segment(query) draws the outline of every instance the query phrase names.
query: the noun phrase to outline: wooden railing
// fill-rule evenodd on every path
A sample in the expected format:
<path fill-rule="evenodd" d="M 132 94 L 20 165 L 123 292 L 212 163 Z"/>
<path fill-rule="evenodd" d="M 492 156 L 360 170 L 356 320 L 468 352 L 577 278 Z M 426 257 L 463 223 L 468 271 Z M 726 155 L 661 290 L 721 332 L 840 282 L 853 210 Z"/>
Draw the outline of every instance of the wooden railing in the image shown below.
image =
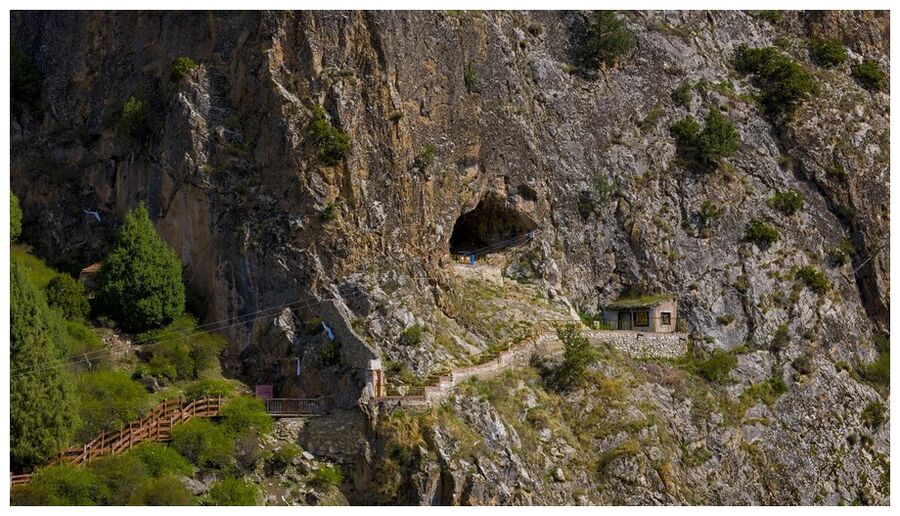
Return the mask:
<path fill-rule="evenodd" d="M 51 464 L 70 463 L 79 466 L 103 456 L 124 452 L 144 441 L 162 442 L 171 440 L 172 427 L 176 424 L 196 418 L 214 417 L 219 415 L 225 398 L 220 396 L 202 398 L 188 402 L 177 399 L 165 400 L 139 419 L 131 422 L 120 430 L 111 432 L 104 432 L 82 446 L 69 448 L 60 454 Z M 11 474 L 11 484 L 14 486 L 29 483 L 32 474 Z"/>

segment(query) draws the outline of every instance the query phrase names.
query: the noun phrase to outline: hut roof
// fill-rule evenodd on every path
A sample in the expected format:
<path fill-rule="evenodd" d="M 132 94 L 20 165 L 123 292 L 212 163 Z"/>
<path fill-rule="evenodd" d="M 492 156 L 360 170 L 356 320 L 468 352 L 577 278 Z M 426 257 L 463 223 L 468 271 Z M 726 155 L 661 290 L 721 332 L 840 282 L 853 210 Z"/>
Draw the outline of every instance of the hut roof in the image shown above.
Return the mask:
<path fill-rule="evenodd" d="M 665 294 L 656 294 L 637 297 L 627 298 L 617 300 L 610 303 L 606 306 L 607 309 L 618 310 L 628 309 L 651 308 L 657 306 L 663 302 L 668 301 L 673 299 L 673 296 Z"/>

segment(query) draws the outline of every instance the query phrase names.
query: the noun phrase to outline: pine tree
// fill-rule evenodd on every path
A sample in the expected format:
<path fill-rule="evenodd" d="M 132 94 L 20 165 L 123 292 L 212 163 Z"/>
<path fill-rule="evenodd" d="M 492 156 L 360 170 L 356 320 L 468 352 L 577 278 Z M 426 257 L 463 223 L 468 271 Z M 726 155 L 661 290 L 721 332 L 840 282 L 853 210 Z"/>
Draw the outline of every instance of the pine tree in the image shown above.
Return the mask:
<path fill-rule="evenodd" d="M 18 266 L 14 264 L 11 270 L 10 295 L 10 348 L 11 370 L 10 393 L 10 455 L 12 468 L 18 471 L 47 461 L 64 449 L 72 434 L 76 419 L 68 374 L 64 369 L 51 367 L 65 360 L 64 321 L 58 312 L 49 308 L 41 292 L 25 278 Z"/>
<path fill-rule="evenodd" d="M 143 331 L 164 325 L 183 313 L 185 302 L 184 286 L 182 282 L 181 263 L 174 251 L 159 237 L 150 219 L 146 208 L 143 203 L 127 215 L 116 242 L 101 270 L 101 286 L 100 297 L 105 310 L 124 328 L 131 331 Z"/>

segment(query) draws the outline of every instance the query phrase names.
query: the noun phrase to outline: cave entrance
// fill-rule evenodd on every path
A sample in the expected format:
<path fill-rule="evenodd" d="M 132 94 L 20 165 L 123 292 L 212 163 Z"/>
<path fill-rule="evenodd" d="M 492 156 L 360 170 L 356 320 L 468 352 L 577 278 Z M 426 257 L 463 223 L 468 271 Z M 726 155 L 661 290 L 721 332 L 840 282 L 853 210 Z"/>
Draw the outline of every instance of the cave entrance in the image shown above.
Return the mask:
<path fill-rule="evenodd" d="M 454 254 L 480 256 L 501 251 L 507 248 L 523 244 L 531 240 L 533 232 L 538 226 L 526 215 L 508 207 L 504 200 L 495 196 L 488 196 L 480 201 L 476 208 L 460 216 L 455 223 L 450 240 L 450 252 Z"/>

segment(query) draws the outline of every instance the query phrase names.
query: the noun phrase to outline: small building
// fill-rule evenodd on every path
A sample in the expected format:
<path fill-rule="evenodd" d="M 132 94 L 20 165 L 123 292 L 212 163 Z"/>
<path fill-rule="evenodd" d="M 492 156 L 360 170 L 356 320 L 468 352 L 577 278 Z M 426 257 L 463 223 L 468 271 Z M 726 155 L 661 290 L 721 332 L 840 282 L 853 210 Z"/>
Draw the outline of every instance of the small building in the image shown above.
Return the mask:
<path fill-rule="evenodd" d="M 606 328 L 612 330 L 631 330 L 636 331 L 669 333 L 676 332 L 677 322 L 677 302 L 674 297 L 667 295 L 648 295 L 644 296 L 619 299 L 605 306 L 603 312 L 603 323 Z"/>
<path fill-rule="evenodd" d="M 81 270 L 78 280 L 85 286 L 89 298 L 93 298 L 96 292 L 99 288 L 99 274 L 102 267 L 102 262 L 96 262 Z"/>

